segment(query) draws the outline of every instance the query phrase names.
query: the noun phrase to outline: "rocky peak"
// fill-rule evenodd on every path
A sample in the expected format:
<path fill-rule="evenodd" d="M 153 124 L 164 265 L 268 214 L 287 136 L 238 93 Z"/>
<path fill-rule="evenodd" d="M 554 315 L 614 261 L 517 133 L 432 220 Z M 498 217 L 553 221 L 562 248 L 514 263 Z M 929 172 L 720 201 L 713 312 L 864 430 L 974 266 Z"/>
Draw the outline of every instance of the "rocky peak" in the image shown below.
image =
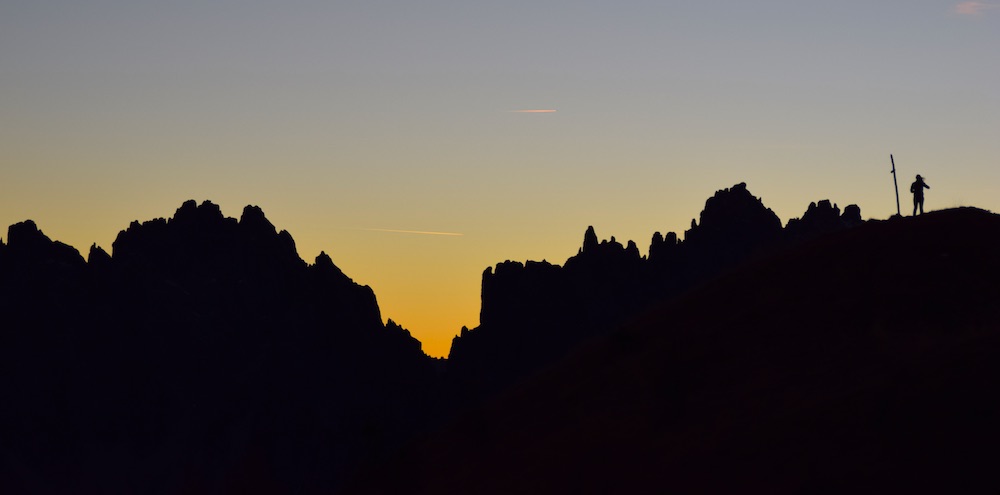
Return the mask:
<path fill-rule="evenodd" d="M 78 251 L 73 247 L 58 241 L 53 241 L 42 232 L 31 219 L 11 225 L 8 229 L 8 234 L 6 250 L 8 254 L 24 261 L 42 261 L 68 265 L 81 265 L 85 263 Z"/>
<path fill-rule="evenodd" d="M 706 201 L 705 209 L 701 212 L 699 224 L 692 221 L 692 228 L 685 233 L 685 242 L 689 244 L 694 243 L 691 247 L 697 249 L 721 247 L 725 245 L 731 245 L 741 251 L 746 251 L 753 245 L 757 245 L 779 238 L 782 229 L 781 222 L 775 213 L 749 192 L 745 183 L 739 183 L 731 188 L 718 191 Z"/>
<path fill-rule="evenodd" d="M 218 222 L 224 220 L 224 217 L 219 206 L 207 200 L 198 206 L 194 200 L 188 200 L 183 203 L 181 207 L 177 209 L 170 223 L 185 224 L 208 224 Z"/>
<path fill-rule="evenodd" d="M 608 240 L 599 241 L 593 226 L 589 226 L 585 233 L 583 247 L 579 250 L 577 255 L 567 260 L 565 264 L 567 268 L 580 264 L 601 263 L 610 260 L 632 259 L 639 260 L 641 256 L 637 247 L 633 241 L 628 241 L 628 247 L 624 246 L 613 236 Z"/>
<path fill-rule="evenodd" d="M 88 256 L 88 264 L 92 266 L 99 266 L 103 268 L 111 263 L 111 257 L 105 250 L 94 243 L 90 248 Z"/>
<path fill-rule="evenodd" d="M 640 258 L 640 254 L 638 248 L 636 244 L 633 240 L 629 240 L 625 249 L 625 254 L 630 258 Z"/>
<path fill-rule="evenodd" d="M 822 200 L 818 202 L 811 202 L 801 219 L 794 218 L 788 221 L 785 231 L 787 237 L 793 239 L 802 239 L 858 225 L 862 223 L 860 208 L 856 205 L 847 206 L 842 216 L 838 206 L 829 200 Z"/>
<path fill-rule="evenodd" d="M 318 273 L 325 275 L 333 275 L 346 278 L 346 276 L 334 263 L 329 255 L 325 251 L 321 251 L 315 260 L 313 267 Z"/>
<path fill-rule="evenodd" d="M 595 230 L 593 226 L 589 226 L 585 233 L 583 244 L 581 252 L 588 252 L 592 251 L 596 249 L 598 245 L 598 239 Z"/>
<path fill-rule="evenodd" d="M 841 218 L 844 223 L 849 226 L 856 226 L 865 223 L 861 215 L 861 211 L 859 206 L 855 204 L 851 204 L 846 207 Z"/>
<path fill-rule="evenodd" d="M 745 183 L 739 183 L 731 188 L 720 190 L 707 200 L 704 209 L 701 213 L 697 228 L 708 230 L 719 230 L 738 224 L 744 224 L 749 221 L 762 227 L 773 230 L 780 229 L 780 222 L 772 210 L 764 206 L 763 202 L 749 192 Z"/>
<path fill-rule="evenodd" d="M 331 258 L 325 251 L 321 251 L 315 260 L 314 264 L 318 269 L 323 270 L 333 269 L 336 268 Z"/>
<path fill-rule="evenodd" d="M 831 204 L 830 200 L 826 199 L 818 202 L 811 203 L 803 216 L 803 221 L 826 222 L 834 222 L 840 219 L 840 208 L 835 204 Z"/>
<path fill-rule="evenodd" d="M 244 209 L 238 224 L 243 228 L 252 232 L 272 236 L 276 234 L 276 230 L 274 226 L 266 217 L 262 209 L 254 205 L 247 205 Z"/>
<path fill-rule="evenodd" d="M 156 219 L 141 223 L 133 222 L 126 231 L 121 232 L 112 246 L 114 259 L 129 264 L 136 262 L 156 270 L 177 270 L 219 274 L 226 271 L 229 275 L 247 273 L 270 277 L 282 277 L 306 266 L 297 253 L 294 241 L 286 231 L 278 232 L 259 207 L 252 205 L 245 206 L 240 220 L 223 216 L 219 206 L 207 200 L 199 205 L 192 199 L 183 203 L 170 220 Z"/>
<path fill-rule="evenodd" d="M 669 231 L 665 238 L 660 232 L 655 232 L 651 240 L 648 259 L 652 261 L 665 259 L 672 255 L 676 250 L 679 244 L 678 237 L 676 233 Z"/>
<path fill-rule="evenodd" d="M 28 250 L 46 246 L 52 242 L 37 226 L 33 220 L 27 220 L 9 226 L 7 240 L 8 244 L 12 250 Z"/>

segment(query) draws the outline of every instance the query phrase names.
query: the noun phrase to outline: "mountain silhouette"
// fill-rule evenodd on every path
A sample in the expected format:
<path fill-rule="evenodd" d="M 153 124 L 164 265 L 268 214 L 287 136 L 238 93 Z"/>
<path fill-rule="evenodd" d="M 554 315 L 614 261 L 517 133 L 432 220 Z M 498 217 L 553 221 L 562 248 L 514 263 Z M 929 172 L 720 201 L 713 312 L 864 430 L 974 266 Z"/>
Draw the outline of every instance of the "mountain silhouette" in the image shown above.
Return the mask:
<path fill-rule="evenodd" d="M 826 233 L 861 225 L 860 208 L 851 204 L 841 216 L 839 209 L 826 200 L 811 204 L 801 219 L 792 219 L 784 230 L 778 217 L 741 183 L 719 191 L 707 200 L 699 222 L 694 221 L 681 242 L 676 233 L 654 233 L 647 258 L 642 258 L 634 241 L 624 246 L 613 238 L 600 242 L 592 226 L 585 232 L 582 248 L 561 267 L 545 262 L 503 262 L 483 274 L 481 324 L 474 330 L 465 329 L 454 339 L 449 359 L 448 373 L 457 398 L 473 405 L 560 358 L 583 341 L 612 331 L 655 302 L 674 297 L 758 254 Z"/>
<path fill-rule="evenodd" d="M 406 451 L 373 477 L 357 482 L 357 493 L 491 493 L 943 493 L 994 493 L 1000 485 L 995 478 L 996 445 L 1000 439 L 1000 402 L 994 390 L 1000 378 L 1000 284 L 1000 216 L 969 207 L 909 218 L 867 223 L 775 249 L 672 299 L 663 300 L 616 331 L 586 343 L 529 380 L 525 380 Z M 830 204 L 809 207 L 820 231 L 836 225 Z M 850 213 L 843 221 L 850 225 L 858 218 Z"/>
<path fill-rule="evenodd" d="M 323 253 L 309 266 L 298 257 L 290 234 L 277 231 L 257 207 L 248 206 L 239 220 L 224 217 L 216 204 L 187 201 L 170 218 L 133 223 L 118 235 L 111 255 L 93 245 L 87 263 L 74 248 L 50 240 L 30 221 L 11 226 L 0 257 L 0 311 L 4 321 L 0 344 L 0 487 L 7 493 L 246 493 L 241 487 L 275 487 L 274 492 L 325 493 L 336 488 L 358 462 L 380 455 L 424 424 L 428 399 L 434 396 L 435 365 L 406 330 L 392 322 L 383 325 L 372 289 L 355 284 Z"/>
<path fill-rule="evenodd" d="M 0 487 L 3 493 L 470 493 L 719 492 L 755 487 L 772 492 L 840 491 L 867 486 L 886 492 L 889 481 L 919 470 L 936 482 L 963 474 L 973 488 L 981 485 L 989 456 L 943 456 L 949 452 L 971 452 L 997 437 L 988 421 L 997 411 L 988 387 L 1000 377 L 992 362 L 1000 320 L 997 216 L 973 208 L 935 212 L 916 218 L 864 222 L 859 208 L 818 201 L 786 225 L 741 183 L 715 193 L 683 236 L 654 233 L 645 258 L 634 241 L 602 240 L 592 227 L 585 230 L 580 250 L 563 263 L 505 261 L 483 272 L 481 325 L 456 335 L 448 360 L 429 358 L 405 328 L 382 317 L 372 289 L 355 283 L 323 252 L 310 264 L 300 258 L 290 233 L 276 229 L 257 206 L 247 206 L 239 219 L 225 217 L 214 203 L 185 201 L 171 217 L 131 223 L 107 251 L 93 244 L 85 260 L 75 248 L 50 239 L 31 220 L 12 225 L 0 249 Z"/>

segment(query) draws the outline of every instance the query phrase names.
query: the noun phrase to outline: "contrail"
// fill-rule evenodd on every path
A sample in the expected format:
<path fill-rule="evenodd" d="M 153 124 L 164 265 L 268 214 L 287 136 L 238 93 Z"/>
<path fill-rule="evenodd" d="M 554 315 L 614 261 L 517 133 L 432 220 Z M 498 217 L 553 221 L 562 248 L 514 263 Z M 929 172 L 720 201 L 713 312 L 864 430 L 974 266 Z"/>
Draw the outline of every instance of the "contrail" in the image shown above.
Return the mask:
<path fill-rule="evenodd" d="M 554 113 L 558 111 L 554 109 L 525 109 L 523 110 L 517 110 L 509 111 L 512 113 Z"/>
<path fill-rule="evenodd" d="M 968 15 L 977 16 L 982 14 L 986 11 L 998 8 L 1000 5 L 992 3 L 987 3 L 972 1 L 960 2 L 955 7 L 955 12 L 962 15 Z"/>
<path fill-rule="evenodd" d="M 361 229 L 359 230 L 367 231 L 382 232 L 411 234 L 428 235 L 451 236 L 463 236 L 464 234 L 460 233 L 444 232 L 422 231 L 401 230 L 391 229 L 365 228 L 367 229 Z"/>

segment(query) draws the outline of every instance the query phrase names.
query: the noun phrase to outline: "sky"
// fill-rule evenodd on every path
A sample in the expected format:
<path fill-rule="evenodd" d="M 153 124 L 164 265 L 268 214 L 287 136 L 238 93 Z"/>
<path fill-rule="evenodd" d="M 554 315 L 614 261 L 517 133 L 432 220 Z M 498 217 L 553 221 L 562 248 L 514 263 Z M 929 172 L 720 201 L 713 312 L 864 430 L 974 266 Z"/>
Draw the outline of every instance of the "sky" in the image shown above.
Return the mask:
<path fill-rule="evenodd" d="M 48 236 L 86 251 L 93 242 L 109 250 L 116 235 L 132 221 L 171 216 L 185 199 L 217 202 L 227 216 L 238 217 L 246 204 L 259 205 L 276 227 L 292 233 L 301 256 L 310 262 L 323 250 L 356 282 L 373 287 L 384 318 L 410 329 L 430 355 L 443 356 L 461 327 L 478 325 L 482 271 L 504 260 L 562 262 L 576 253 L 590 224 L 601 238 L 634 239 L 644 254 L 654 231 L 683 233 L 715 191 L 742 182 L 784 221 L 801 215 L 812 200 L 859 205 L 865 218 L 885 218 L 896 212 L 889 158 L 894 154 L 905 212 L 914 174 L 926 177 L 928 210 L 967 205 L 1000 212 L 1000 3 L 937 0 L 815 1 L 789 0 L 640 1 L 544 0 L 493 2 L 438 0 L 239 0 L 0 0 L 0 226 L 33 218 Z"/>

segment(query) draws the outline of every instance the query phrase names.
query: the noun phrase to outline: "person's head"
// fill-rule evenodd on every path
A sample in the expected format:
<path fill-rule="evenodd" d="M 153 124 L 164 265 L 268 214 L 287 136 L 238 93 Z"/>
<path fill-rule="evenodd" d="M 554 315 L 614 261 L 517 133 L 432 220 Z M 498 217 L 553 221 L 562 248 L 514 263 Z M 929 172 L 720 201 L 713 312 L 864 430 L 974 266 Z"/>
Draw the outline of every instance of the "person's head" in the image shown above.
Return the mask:
<path fill-rule="evenodd" d="M 918 174 L 917 176 L 916 174 L 916 180 L 921 181 L 923 180 L 922 176 Z"/>

